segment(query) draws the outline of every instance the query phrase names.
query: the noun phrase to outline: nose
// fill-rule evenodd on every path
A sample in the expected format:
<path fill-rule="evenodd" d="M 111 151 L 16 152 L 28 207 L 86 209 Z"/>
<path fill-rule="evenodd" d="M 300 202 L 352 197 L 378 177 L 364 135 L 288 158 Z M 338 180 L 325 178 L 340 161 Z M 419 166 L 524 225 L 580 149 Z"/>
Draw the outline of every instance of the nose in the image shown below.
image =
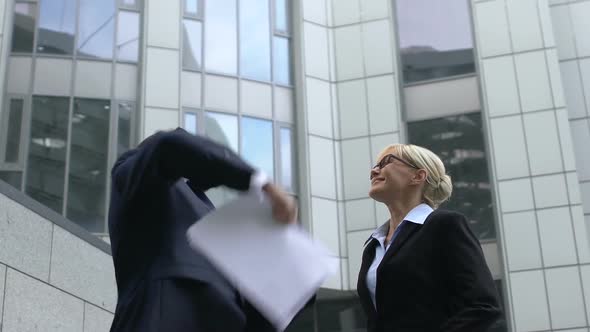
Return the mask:
<path fill-rule="evenodd" d="M 370 180 L 372 180 L 375 176 L 379 175 L 380 171 L 381 170 L 377 167 L 375 167 L 370 170 Z"/>

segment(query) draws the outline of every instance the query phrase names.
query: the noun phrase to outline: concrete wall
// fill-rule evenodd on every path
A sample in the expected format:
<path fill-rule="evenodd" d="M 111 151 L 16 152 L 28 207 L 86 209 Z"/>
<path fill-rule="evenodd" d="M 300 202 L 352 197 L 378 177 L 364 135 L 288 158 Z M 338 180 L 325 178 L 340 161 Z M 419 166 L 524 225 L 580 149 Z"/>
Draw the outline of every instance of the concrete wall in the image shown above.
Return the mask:
<path fill-rule="evenodd" d="M 504 255 L 506 293 L 510 310 L 511 324 L 516 331 L 560 330 L 573 328 L 577 331 L 585 331 L 588 326 L 589 306 L 588 290 L 590 286 L 588 238 L 584 221 L 577 177 L 576 159 L 587 156 L 574 153 L 566 103 L 564 96 L 548 0 L 494 0 L 490 1 L 473 1 L 473 13 L 483 99 L 492 169 L 499 226 L 499 237 Z"/>
<path fill-rule="evenodd" d="M 96 246 L 77 236 L 81 233 L 87 239 L 93 236 L 66 220 L 3 183 L 0 183 L 0 331 L 5 332 L 40 331 L 70 331 L 74 332 L 103 331 L 109 330 L 116 304 L 116 289 L 112 259 L 105 244 L 100 245 L 99 239 L 93 239 Z"/>

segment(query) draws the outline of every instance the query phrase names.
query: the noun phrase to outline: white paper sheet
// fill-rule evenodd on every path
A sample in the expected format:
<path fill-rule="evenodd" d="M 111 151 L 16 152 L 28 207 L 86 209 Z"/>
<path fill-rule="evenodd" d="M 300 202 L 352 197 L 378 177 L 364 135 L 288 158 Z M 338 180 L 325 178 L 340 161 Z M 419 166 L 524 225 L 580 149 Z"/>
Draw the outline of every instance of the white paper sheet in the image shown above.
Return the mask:
<path fill-rule="evenodd" d="M 272 219 L 270 203 L 252 194 L 242 196 L 208 215 L 189 228 L 187 236 L 192 247 L 203 253 L 240 292 L 253 305 L 278 329 L 284 330 L 296 314 L 319 288 L 325 279 L 337 270 L 337 259 L 329 254 L 325 248 L 315 241 L 297 225 L 283 225 Z"/>

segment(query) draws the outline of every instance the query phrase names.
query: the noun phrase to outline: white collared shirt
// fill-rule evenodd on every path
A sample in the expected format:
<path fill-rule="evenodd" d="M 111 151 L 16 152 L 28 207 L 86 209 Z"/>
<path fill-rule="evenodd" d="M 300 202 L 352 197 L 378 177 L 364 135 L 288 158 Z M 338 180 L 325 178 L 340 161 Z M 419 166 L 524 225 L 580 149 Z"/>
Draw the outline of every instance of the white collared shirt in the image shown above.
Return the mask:
<path fill-rule="evenodd" d="M 375 249 L 375 257 L 367 273 L 366 280 L 367 287 L 374 305 L 376 308 L 376 298 L 375 296 L 377 280 L 377 270 L 382 260 L 394 239 L 397 234 L 394 235 L 389 243 L 385 246 L 385 242 L 389 228 L 389 220 L 374 231 L 371 237 L 379 242 L 379 244 Z M 396 234 L 399 231 L 405 222 L 410 222 L 422 225 L 433 210 L 429 205 L 422 203 L 412 209 L 404 218 L 396 230 Z"/>

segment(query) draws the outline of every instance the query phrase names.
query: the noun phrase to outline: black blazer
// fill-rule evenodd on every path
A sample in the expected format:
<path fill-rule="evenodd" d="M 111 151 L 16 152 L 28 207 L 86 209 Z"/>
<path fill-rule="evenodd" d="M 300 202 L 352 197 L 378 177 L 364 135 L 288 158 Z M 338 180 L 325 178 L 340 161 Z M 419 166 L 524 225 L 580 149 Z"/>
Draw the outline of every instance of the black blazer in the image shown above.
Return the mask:
<path fill-rule="evenodd" d="M 187 329 L 168 325 L 166 318 L 174 317 L 172 324 L 184 316 L 202 314 L 201 320 L 233 323 L 219 329 L 227 331 L 241 331 L 239 320 L 245 320 L 241 299 L 237 293 L 207 260 L 189 247 L 186 235 L 187 228 L 214 208 L 204 193 L 207 189 L 222 185 L 243 191 L 249 189 L 250 180 L 254 170 L 230 150 L 205 138 L 192 135 L 179 128 L 173 131 L 156 133 L 145 140 L 137 148 L 123 154 L 116 162 L 111 173 L 112 182 L 109 216 L 109 229 L 118 293 L 118 299 L 111 331 L 170 331 Z M 189 301 L 197 301 L 194 308 L 188 308 L 181 297 L 192 291 L 197 291 Z M 217 308 L 203 315 L 203 308 Z M 162 284 L 162 280 L 175 283 Z"/>
<path fill-rule="evenodd" d="M 367 272 L 374 259 L 377 240 L 370 238 L 365 245 L 358 279 L 357 290 L 364 310 L 368 317 L 368 331 L 404 332 L 409 331 L 420 332 L 474 332 L 487 331 L 501 315 L 499 299 L 491 274 L 487 266 L 478 240 L 470 229 L 464 216 L 458 213 L 436 209 L 428 217 L 423 225 L 407 222 L 402 225 L 398 235 L 387 251 L 377 270 L 376 301 L 376 310 L 371 299 L 366 283 Z"/>

